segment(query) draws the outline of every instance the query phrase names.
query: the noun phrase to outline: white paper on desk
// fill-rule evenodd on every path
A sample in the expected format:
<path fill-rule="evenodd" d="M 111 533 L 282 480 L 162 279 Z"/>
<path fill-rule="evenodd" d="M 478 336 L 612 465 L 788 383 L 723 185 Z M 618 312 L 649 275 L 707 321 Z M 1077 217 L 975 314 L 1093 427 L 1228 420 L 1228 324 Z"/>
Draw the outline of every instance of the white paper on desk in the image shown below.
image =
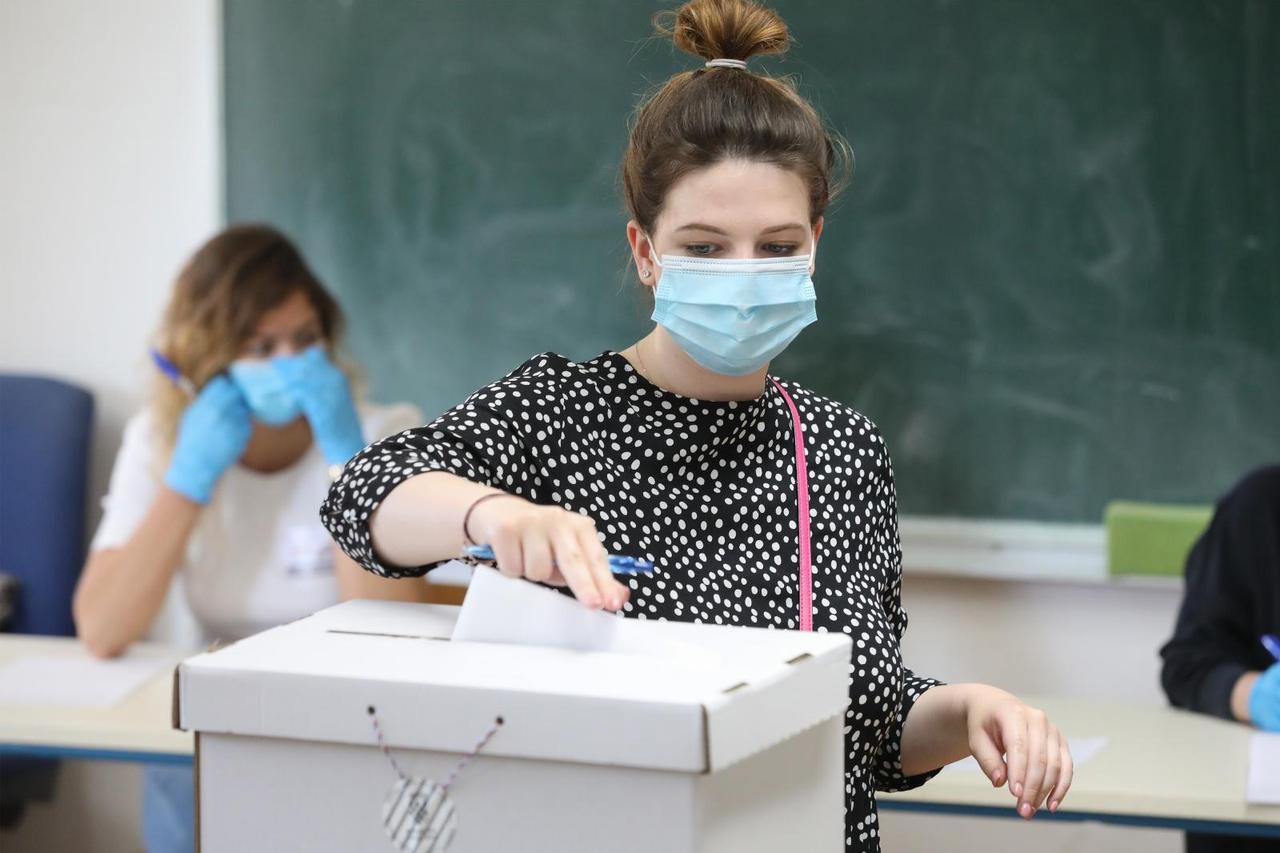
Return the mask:
<path fill-rule="evenodd" d="M 174 660 L 163 658 L 124 657 L 111 660 L 94 659 L 86 656 L 33 656 L 20 658 L 0 667 L 0 704 L 70 707 L 107 707 L 115 705 L 134 692 L 158 673 L 174 665 Z"/>
<path fill-rule="evenodd" d="M 1251 735 L 1249 765 L 1246 792 L 1247 803 L 1268 804 L 1280 804 L 1280 734 L 1256 732 Z"/>
<path fill-rule="evenodd" d="M 720 656 L 712 650 L 658 636 L 632 621 L 610 613 L 588 609 L 575 600 L 554 590 L 517 578 L 509 578 L 486 566 L 479 566 L 474 572 L 451 638 L 455 642 L 480 642 L 554 647 L 586 652 L 604 652 L 669 658 L 683 665 L 713 667 L 723 664 Z"/>
<path fill-rule="evenodd" d="M 1068 738 L 1068 744 L 1072 757 L 1073 767 L 1078 769 L 1092 757 L 1106 747 L 1109 738 L 1103 736 L 1098 737 L 1090 737 Z M 972 755 L 966 758 L 948 765 L 943 769 L 948 773 L 971 773 L 985 776 L 979 764 Z"/>

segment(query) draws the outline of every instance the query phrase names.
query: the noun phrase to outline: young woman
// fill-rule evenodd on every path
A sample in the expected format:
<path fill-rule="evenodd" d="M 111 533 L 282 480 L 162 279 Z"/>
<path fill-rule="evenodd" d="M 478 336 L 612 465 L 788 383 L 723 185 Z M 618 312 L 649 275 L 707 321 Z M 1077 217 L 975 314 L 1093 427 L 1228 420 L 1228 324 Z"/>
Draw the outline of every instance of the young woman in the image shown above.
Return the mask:
<path fill-rule="evenodd" d="M 340 309 L 284 235 L 263 226 L 239 226 L 223 231 L 200 248 L 180 273 L 160 331 L 156 358 L 162 367 L 150 405 L 129 420 L 103 505 L 105 510 L 74 597 L 73 610 L 79 638 L 95 656 L 115 656 L 148 633 L 175 577 L 181 575 L 186 598 L 207 641 L 232 641 L 349 598 L 424 599 L 423 583 L 370 576 L 337 549 L 314 515 L 337 468 L 367 443 L 422 421 L 414 406 L 356 405 L 346 376 L 332 361 L 344 325 Z M 183 768 L 149 771 L 145 801 L 148 850 L 190 850 L 191 773 Z"/>
<path fill-rule="evenodd" d="M 577 364 L 551 352 L 534 358 L 427 426 L 377 443 L 349 462 L 321 511 L 326 524 L 347 553 L 380 577 L 416 576 L 460 552 L 466 540 L 493 545 L 501 572 L 567 588 L 585 605 L 643 618 L 847 632 L 855 639 L 847 723 L 847 848 L 879 849 L 874 791 L 916 786 L 945 764 L 973 753 L 995 786 L 1009 781 L 1019 814 L 1029 818 L 1042 804 L 1056 810 L 1071 784 L 1072 764 L 1064 739 L 1042 713 L 992 686 L 940 684 L 904 669 L 898 646 L 907 621 L 900 602 L 900 562 L 893 477 L 882 437 L 870 421 L 850 408 L 767 374 L 769 362 L 816 316 L 812 274 L 825 209 L 839 181 L 842 147 L 788 82 L 752 72 L 747 59 L 787 49 L 787 28 L 774 13 L 747 0 L 692 0 L 660 27 L 679 47 L 705 60 L 704 68 L 676 75 L 637 109 L 622 167 L 622 185 L 632 218 L 626 228 L 640 284 L 653 292 L 655 328 L 633 346 Z M 606 550 L 654 560 L 655 575 L 621 584 L 608 571 Z"/>

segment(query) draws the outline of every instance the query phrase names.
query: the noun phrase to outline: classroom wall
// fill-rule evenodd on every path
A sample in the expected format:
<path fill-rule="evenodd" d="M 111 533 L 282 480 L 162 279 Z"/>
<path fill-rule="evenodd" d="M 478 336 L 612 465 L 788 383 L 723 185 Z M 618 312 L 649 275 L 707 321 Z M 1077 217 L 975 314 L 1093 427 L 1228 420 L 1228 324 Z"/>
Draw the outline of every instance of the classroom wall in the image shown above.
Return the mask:
<path fill-rule="evenodd" d="M 92 462 L 90 530 L 98 518 L 96 497 L 103 492 L 125 419 L 139 404 L 149 371 L 141 355 L 181 259 L 216 228 L 221 218 L 219 19 L 217 0 L 0 0 L 0 295 L 0 370 L 43 373 L 81 384 L 93 393 L 98 407 Z M 18 832 L 0 835 L 0 847 L 8 853 L 73 849 L 96 853 L 142 850 L 138 768 L 129 765 L 75 762 L 64 764 L 54 805 L 37 808 Z M 182 635 L 186 622 L 170 610 L 163 633 Z"/>
<path fill-rule="evenodd" d="M 93 390 L 100 408 L 94 448 L 93 492 L 102 492 L 124 420 L 140 401 L 139 389 L 150 373 L 139 348 L 154 323 L 178 263 L 220 223 L 218 20 L 216 0 L 116 0 L 0 0 L 0 74 L 6 99 L 0 116 L 0 370 L 32 370 L 69 378 Z M 908 662 L 921 672 L 953 680 L 987 680 L 1025 693 L 1045 692 L 1146 703 L 1160 703 L 1155 650 L 1169 633 L 1179 588 L 968 580 L 907 576 L 904 595 L 911 622 L 904 649 Z M 137 769 L 123 764 L 67 763 L 54 806 L 39 807 L 19 833 L 0 836 L 0 849 L 16 852 L 53 849 L 141 850 Z M 953 851 L 1018 849 L 1170 853 L 1181 848 L 1175 833 L 1070 826 L 1051 827 L 886 813 L 883 819 L 887 850 L 933 850 L 942 836 Z"/>
<path fill-rule="evenodd" d="M 176 270 L 185 256 L 217 226 L 221 217 L 218 19 L 217 0 L 124 0 L 104 4 L 93 0 L 6 0 L 0 4 L 0 79 L 4 80 L 5 103 L 0 116 L 0 306 L 0 370 L 45 373 L 86 386 L 98 404 L 91 486 L 101 493 L 126 418 L 137 407 L 150 373 L 142 356 Z"/>

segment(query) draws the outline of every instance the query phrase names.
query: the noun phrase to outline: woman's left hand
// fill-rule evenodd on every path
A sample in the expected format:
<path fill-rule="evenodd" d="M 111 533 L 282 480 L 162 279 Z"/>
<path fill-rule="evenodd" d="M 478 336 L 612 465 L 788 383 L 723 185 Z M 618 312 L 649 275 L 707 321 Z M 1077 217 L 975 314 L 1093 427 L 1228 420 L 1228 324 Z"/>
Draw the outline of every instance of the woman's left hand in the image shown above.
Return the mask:
<path fill-rule="evenodd" d="M 1056 812 L 1072 784 L 1073 764 L 1066 738 L 1041 710 L 1029 706 L 1005 691 L 985 685 L 972 685 L 965 701 L 965 715 L 970 749 L 984 772 L 996 788 L 1008 781 L 1010 791 L 1017 799 L 1017 814 L 1029 820 L 1046 801 L 1050 812 Z"/>
<path fill-rule="evenodd" d="M 273 358 L 272 362 L 299 403 L 311 427 L 313 435 L 328 463 L 338 465 L 343 464 L 366 446 L 362 430 L 346 376 L 327 356 L 323 347 L 316 345 L 297 355 Z"/>

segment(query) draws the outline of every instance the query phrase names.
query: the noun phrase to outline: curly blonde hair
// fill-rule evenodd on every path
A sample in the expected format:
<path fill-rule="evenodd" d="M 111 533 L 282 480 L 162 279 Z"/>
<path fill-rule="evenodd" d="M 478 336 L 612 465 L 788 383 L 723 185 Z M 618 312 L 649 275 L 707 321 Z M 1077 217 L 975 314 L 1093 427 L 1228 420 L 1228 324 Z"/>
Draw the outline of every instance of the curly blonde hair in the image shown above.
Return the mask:
<path fill-rule="evenodd" d="M 261 317 L 298 291 L 304 294 L 317 312 L 324 340 L 335 360 L 345 327 L 345 318 L 338 303 L 316 277 L 290 239 L 270 226 L 249 224 L 228 227 L 201 246 L 180 271 L 156 337 L 156 347 L 198 390 L 234 362 L 254 334 Z M 183 411 L 190 401 L 185 392 L 163 374 L 154 381 L 150 404 L 158 426 L 158 436 L 167 448 L 173 444 Z"/>

